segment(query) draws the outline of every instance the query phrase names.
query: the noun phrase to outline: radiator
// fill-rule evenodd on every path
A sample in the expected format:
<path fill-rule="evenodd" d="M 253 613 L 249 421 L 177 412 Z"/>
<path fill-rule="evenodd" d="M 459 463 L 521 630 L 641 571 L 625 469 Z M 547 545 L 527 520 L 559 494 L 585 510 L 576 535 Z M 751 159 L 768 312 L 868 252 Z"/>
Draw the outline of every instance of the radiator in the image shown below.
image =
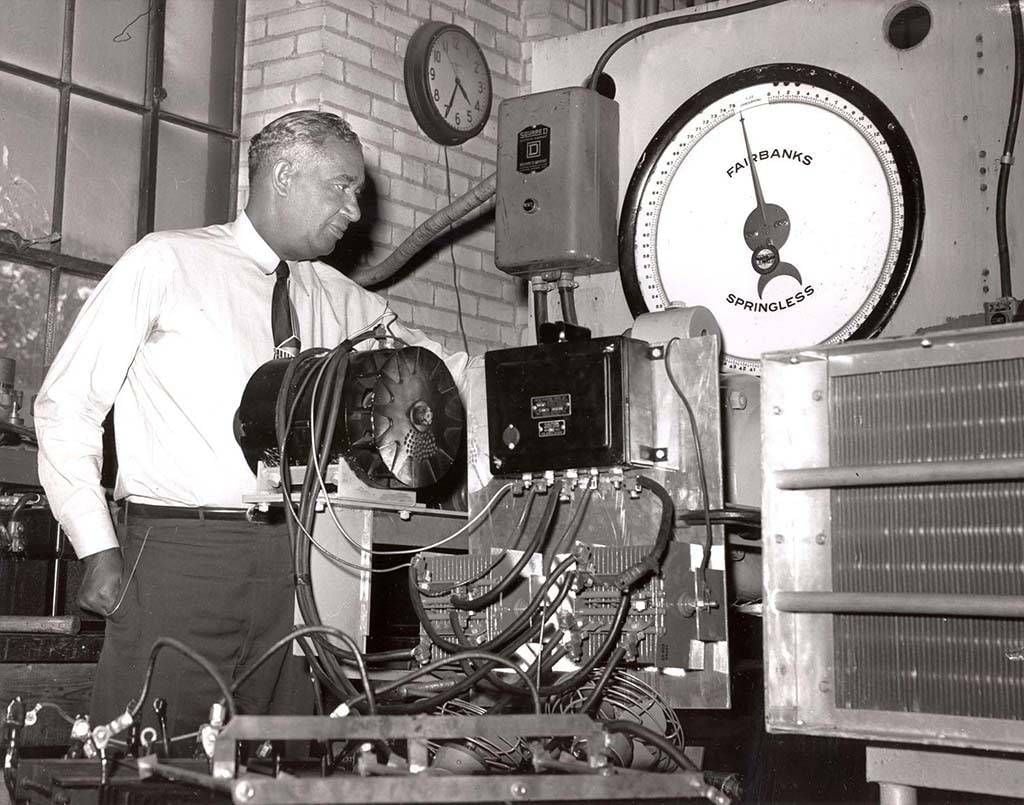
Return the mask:
<path fill-rule="evenodd" d="M 1017 750 L 1024 746 L 1024 327 L 1015 325 L 773 354 L 765 357 L 762 390 L 764 473 L 766 704 L 769 730 Z"/>

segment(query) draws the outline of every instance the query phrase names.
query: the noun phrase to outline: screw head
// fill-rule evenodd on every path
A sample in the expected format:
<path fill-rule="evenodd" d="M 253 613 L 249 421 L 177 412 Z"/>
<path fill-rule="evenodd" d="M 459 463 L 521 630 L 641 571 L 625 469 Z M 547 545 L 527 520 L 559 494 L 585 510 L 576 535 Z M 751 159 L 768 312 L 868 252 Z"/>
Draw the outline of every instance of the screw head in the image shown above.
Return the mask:
<path fill-rule="evenodd" d="M 824 545 L 826 541 L 826 535 L 823 533 L 818 533 L 815 538 L 816 543 L 819 545 Z"/>
<path fill-rule="evenodd" d="M 249 781 L 243 780 L 236 784 L 234 792 L 235 799 L 245 801 L 251 800 L 255 795 L 255 791 L 252 785 Z"/>

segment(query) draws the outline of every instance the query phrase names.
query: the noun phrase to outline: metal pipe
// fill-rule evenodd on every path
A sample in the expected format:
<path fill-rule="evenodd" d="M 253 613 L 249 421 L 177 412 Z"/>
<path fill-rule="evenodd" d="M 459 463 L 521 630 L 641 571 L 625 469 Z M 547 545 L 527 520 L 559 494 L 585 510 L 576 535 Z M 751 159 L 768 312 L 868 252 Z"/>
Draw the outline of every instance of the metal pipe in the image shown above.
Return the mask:
<path fill-rule="evenodd" d="M 608 19 L 608 7 L 607 0 L 594 0 L 593 27 L 596 28 L 604 27 L 607 23 Z"/>
<path fill-rule="evenodd" d="M 816 614 L 869 614 L 922 615 L 948 617 L 976 617 L 1024 619 L 1024 596 L 850 592 L 808 591 L 779 591 L 771 598 L 774 608 L 782 612 Z"/>
<path fill-rule="evenodd" d="M 624 0 L 623 5 L 623 21 L 629 21 L 637 19 L 641 16 L 641 0 Z"/>
<path fill-rule="evenodd" d="M 776 488 L 788 490 L 824 489 L 828 488 L 982 481 L 1013 480 L 1024 479 L 1024 459 L 1009 459 L 989 460 L 977 460 L 922 462 L 888 465 L 875 465 L 840 467 L 820 467 L 778 470 L 774 473 Z"/>
<path fill-rule="evenodd" d="M 644 0 L 643 4 L 644 6 L 644 16 L 650 16 L 660 13 L 660 4 L 659 0 Z"/>

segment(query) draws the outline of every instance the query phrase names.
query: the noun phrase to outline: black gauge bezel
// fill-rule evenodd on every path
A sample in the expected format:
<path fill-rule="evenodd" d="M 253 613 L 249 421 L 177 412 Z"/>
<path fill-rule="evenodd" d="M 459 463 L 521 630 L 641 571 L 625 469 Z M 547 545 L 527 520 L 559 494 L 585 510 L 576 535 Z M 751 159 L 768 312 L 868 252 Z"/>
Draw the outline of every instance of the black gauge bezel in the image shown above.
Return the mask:
<path fill-rule="evenodd" d="M 728 94 L 759 84 L 810 84 L 841 96 L 862 111 L 882 135 L 894 157 L 903 192 L 904 229 L 892 275 L 883 290 L 879 301 L 848 339 L 861 339 L 877 336 L 895 311 L 907 287 L 920 251 L 925 211 L 923 184 L 920 168 L 910 140 L 896 118 L 880 99 L 857 82 L 835 71 L 801 63 L 776 63 L 752 67 L 730 74 L 708 85 L 683 103 L 659 129 L 641 155 L 624 197 L 619 229 L 620 278 L 628 306 L 634 317 L 649 312 L 636 272 L 634 242 L 637 235 L 640 203 L 658 160 L 680 130 L 707 107 Z M 754 360 L 741 356 L 735 356 L 743 360 Z M 834 331 L 842 330 L 842 323 Z"/>
<path fill-rule="evenodd" d="M 458 25 L 434 21 L 426 23 L 416 30 L 410 39 L 404 59 L 403 71 L 406 94 L 409 106 L 418 124 L 426 135 L 439 144 L 448 146 L 461 144 L 479 135 L 489 119 L 493 98 L 493 82 L 489 66 L 482 48 L 470 32 Z M 487 85 L 486 106 L 479 120 L 469 129 L 459 129 L 449 124 L 437 108 L 431 98 L 427 79 L 430 53 L 434 43 L 441 35 L 450 31 L 459 35 L 468 46 L 476 51 L 484 66 Z"/>

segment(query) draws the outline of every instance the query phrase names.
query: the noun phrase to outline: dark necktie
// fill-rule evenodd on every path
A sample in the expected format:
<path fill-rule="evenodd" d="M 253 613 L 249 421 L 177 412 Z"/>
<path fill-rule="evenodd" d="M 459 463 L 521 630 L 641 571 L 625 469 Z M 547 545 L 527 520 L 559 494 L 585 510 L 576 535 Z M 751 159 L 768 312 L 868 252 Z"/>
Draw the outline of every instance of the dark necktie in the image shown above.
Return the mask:
<path fill-rule="evenodd" d="M 295 357 L 300 350 L 300 342 L 297 334 L 294 329 L 288 292 L 289 267 L 285 261 L 281 261 L 276 269 L 276 280 L 273 291 L 271 313 L 272 332 L 275 346 L 273 355 L 274 359 Z"/>

